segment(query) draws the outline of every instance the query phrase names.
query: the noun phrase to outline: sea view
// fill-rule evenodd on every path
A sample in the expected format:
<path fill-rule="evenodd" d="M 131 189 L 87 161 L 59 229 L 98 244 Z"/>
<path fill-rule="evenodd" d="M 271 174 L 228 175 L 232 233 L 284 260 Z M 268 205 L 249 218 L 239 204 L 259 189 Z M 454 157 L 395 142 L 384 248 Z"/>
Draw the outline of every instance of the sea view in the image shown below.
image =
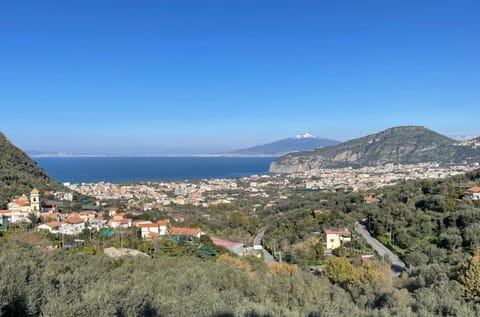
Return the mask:
<path fill-rule="evenodd" d="M 0 316 L 153 317 L 351 316 L 452 317 L 480 317 L 480 89 L 480 1 L 102 1 L 3 1 L 0 7 L 2 50 L 0 149 Z"/>
<path fill-rule="evenodd" d="M 219 178 L 235 178 L 259 174 L 268 174 L 269 165 L 275 159 L 271 157 L 257 157 L 253 158 L 237 157 L 67 157 L 62 158 L 38 158 L 34 159 L 47 173 L 60 182 L 80 183 L 85 182 L 98 182 L 102 181 L 115 183 L 122 182 L 157 180 L 188 179 Z"/>

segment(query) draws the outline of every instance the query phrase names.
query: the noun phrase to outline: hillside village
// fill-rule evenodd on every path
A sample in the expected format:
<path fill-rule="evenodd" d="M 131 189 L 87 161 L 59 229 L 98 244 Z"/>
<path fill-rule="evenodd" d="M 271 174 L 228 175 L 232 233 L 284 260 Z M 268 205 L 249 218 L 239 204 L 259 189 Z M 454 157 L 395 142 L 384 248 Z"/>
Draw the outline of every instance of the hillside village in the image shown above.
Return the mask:
<path fill-rule="evenodd" d="M 153 222 L 148 220 L 132 220 L 126 212 L 121 212 L 118 207 L 111 207 L 102 215 L 95 209 L 76 212 L 63 213 L 58 210 L 55 202 L 46 202 L 42 200 L 38 191 L 35 187 L 28 197 L 24 194 L 10 202 L 7 210 L 0 210 L 0 232 L 7 230 L 10 224 L 30 226 L 32 230 L 40 232 L 44 231 L 54 235 L 78 236 L 86 230 L 100 232 L 105 236 L 111 236 L 117 231 L 125 229 L 134 229 L 142 239 L 151 240 L 163 237 L 168 237 L 175 240 L 181 237 L 192 237 L 199 238 L 207 233 L 197 228 L 191 228 L 174 226 L 169 219 L 164 219 Z M 242 243 L 225 240 L 212 235 L 210 237 L 214 245 L 224 247 L 233 253 L 242 256 L 248 254 L 255 254 L 260 255 L 261 245 L 247 247 Z M 345 241 L 349 241 L 350 233 L 345 229 L 340 231 L 330 230 L 326 231 L 326 244 L 328 252 L 341 246 Z M 61 196 L 54 195 L 58 197 L 66 197 L 62 192 Z M 137 212 L 129 215 L 141 215 Z"/>
<path fill-rule="evenodd" d="M 390 165 L 383 168 L 373 168 L 324 170 L 314 175 L 266 175 L 246 177 L 238 179 L 210 179 L 194 181 L 147 182 L 135 184 L 92 183 L 76 184 L 65 184 L 72 192 L 56 192 L 48 191 L 41 195 L 35 187 L 29 194 L 13 198 L 5 210 L 0 210 L 0 230 L 5 231 L 9 224 L 24 224 L 34 230 L 70 236 L 76 236 L 88 231 L 111 235 L 120 230 L 129 230 L 137 233 L 139 238 L 147 240 L 157 239 L 161 237 L 177 237 L 182 236 L 199 238 L 207 233 L 216 245 L 225 246 L 241 256 L 254 248 L 253 241 L 232 242 L 228 236 L 221 238 L 197 228 L 191 228 L 192 222 L 188 221 L 190 208 L 203 210 L 200 216 L 209 218 L 209 208 L 240 204 L 246 200 L 256 203 L 251 205 L 253 212 L 258 209 L 272 208 L 295 193 L 317 191 L 335 191 L 339 188 L 350 188 L 355 192 L 365 192 L 363 201 L 367 204 L 379 202 L 378 198 L 371 190 L 387 185 L 391 185 L 401 180 L 434 178 L 455 175 L 471 170 L 478 165 L 471 165 L 440 167 L 434 164 L 417 164 L 412 166 Z M 329 227 L 323 231 L 325 254 L 331 254 L 332 250 L 351 240 L 351 233 L 346 229 Z M 73 201 L 73 192 L 78 192 L 95 200 L 87 199 L 88 204 L 82 205 L 81 210 L 62 210 L 62 201 Z M 480 190 L 477 185 L 465 190 L 464 200 L 480 200 Z M 147 219 L 141 215 L 150 211 L 164 212 L 164 219 Z M 124 202 L 121 208 L 117 206 L 120 202 Z M 47 201 L 43 197 L 52 198 Z"/>

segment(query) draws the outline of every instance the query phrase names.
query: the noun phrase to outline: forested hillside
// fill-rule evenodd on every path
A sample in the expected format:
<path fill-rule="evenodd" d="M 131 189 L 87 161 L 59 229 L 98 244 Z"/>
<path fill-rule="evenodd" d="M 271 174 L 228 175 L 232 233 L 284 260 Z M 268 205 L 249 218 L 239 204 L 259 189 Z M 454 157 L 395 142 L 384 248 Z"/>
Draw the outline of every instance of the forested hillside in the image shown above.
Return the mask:
<path fill-rule="evenodd" d="M 4 206 L 7 200 L 11 199 L 16 195 L 30 192 L 32 188 L 36 187 L 41 192 L 48 189 L 59 190 L 66 190 L 63 186 L 53 179 L 41 168 L 21 150 L 14 145 L 6 138 L 4 134 L 0 132 L 0 209 Z"/>

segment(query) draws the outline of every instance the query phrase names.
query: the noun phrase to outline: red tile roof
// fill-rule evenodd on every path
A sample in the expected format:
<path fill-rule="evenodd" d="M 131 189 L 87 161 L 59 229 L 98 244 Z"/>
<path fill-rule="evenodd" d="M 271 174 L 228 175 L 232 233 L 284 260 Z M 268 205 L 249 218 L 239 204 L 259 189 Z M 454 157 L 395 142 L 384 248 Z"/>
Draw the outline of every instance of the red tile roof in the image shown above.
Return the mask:
<path fill-rule="evenodd" d="M 159 226 L 155 223 L 140 223 L 139 222 L 138 227 L 143 228 L 156 228 Z"/>
<path fill-rule="evenodd" d="M 469 192 L 476 193 L 480 193 L 480 186 L 476 186 L 469 188 Z"/>
<path fill-rule="evenodd" d="M 344 235 L 350 235 L 350 232 L 346 229 L 326 229 L 323 231 L 327 234 L 331 234 Z"/>
<path fill-rule="evenodd" d="M 14 200 L 14 203 L 18 205 L 19 206 L 26 206 L 31 204 L 29 202 L 22 199 L 16 199 L 18 200 Z"/>
<path fill-rule="evenodd" d="M 57 221 L 52 221 L 54 222 L 50 222 L 46 223 L 46 225 L 52 228 L 56 227 L 60 227 L 62 225 L 61 222 Z"/>
<path fill-rule="evenodd" d="M 200 233 L 201 232 L 200 229 L 192 228 L 173 227 L 170 230 L 170 234 L 173 235 L 183 235 L 194 236 Z"/>
<path fill-rule="evenodd" d="M 73 224 L 84 223 L 84 220 L 81 218 L 75 217 L 71 217 L 73 218 L 67 218 L 66 221 L 68 224 Z"/>
<path fill-rule="evenodd" d="M 157 224 L 160 226 L 166 226 L 168 225 L 170 221 L 168 220 L 161 220 L 157 221 Z"/>
<path fill-rule="evenodd" d="M 143 228 L 158 227 L 158 224 L 154 223 L 142 223 L 137 225 L 139 226 L 137 227 Z"/>

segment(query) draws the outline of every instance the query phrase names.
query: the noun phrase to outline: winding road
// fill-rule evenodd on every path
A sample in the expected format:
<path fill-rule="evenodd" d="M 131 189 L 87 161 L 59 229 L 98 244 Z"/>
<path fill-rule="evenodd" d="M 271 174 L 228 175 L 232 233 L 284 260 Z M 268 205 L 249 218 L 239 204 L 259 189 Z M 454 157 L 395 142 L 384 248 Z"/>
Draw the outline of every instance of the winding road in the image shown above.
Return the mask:
<path fill-rule="evenodd" d="M 394 274 L 398 276 L 407 269 L 405 263 L 401 261 L 399 257 L 395 254 L 379 241 L 371 236 L 366 227 L 363 223 L 357 222 L 355 225 L 355 231 L 364 238 L 367 243 L 377 252 L 379 256 L 391 262 L 391 269 Z M 262 246 L 263 257 L 266 264 L 276 263 L 277 262 L 271 254 L 266 250 Z M 261 230 L 255 237 L 253 241 L 253 245 L 262 245 L 263 236 L 265 231 Z"/>
<path fill-rule="evenodd" d="M 378 240 L 372 237 L 366 228 L 366 226 L 362 223 L 357 222 L 355 225 L 355 231 L 362 236 L 371 247 L 382 257 L 389 260 L 391 263 L 391 269 L 394 274 L 398 276 L 402 272 L 406 270 L 407 268 L 404 262 L 401 261 L 397 255 L 396 255 Z"/>
<path fill-rule="evenodd" d="M 266 264 L 276 263 L 277 262 L 269 252 L 262 247 L 263 257 Z M 256 245 L 262 245 L 262 242 L 264 234 L 265 231 L 263 230 L 256 235 L 253 241 L 253 244 Z"/>

